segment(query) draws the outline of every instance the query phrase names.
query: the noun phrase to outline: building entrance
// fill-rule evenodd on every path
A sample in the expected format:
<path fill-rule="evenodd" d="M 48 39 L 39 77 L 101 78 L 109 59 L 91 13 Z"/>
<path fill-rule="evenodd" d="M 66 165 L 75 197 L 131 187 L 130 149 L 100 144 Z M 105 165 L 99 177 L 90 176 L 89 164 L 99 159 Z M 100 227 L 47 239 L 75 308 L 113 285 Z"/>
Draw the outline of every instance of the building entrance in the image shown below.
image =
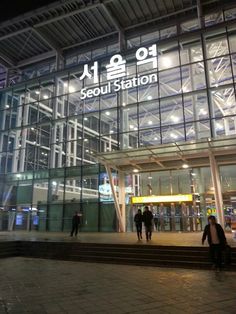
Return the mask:
<path fill-rule="evenodd" d="M 137 212 L 138 208 L 144 209 L 145 205 L 149 207 L 153 214 L 153 230 L 158 232 L 159 231 L 166 231 L 179 232 L 177 231 L 187 232 L 202 231 L 202 218 L 199 212 L 199 207 L 196 202 L 193 195 L 189 194 L 184 195 L 149 196 L 137 197 L 133 197 L 131 201 L 133 206 L 133 215 Z"/>

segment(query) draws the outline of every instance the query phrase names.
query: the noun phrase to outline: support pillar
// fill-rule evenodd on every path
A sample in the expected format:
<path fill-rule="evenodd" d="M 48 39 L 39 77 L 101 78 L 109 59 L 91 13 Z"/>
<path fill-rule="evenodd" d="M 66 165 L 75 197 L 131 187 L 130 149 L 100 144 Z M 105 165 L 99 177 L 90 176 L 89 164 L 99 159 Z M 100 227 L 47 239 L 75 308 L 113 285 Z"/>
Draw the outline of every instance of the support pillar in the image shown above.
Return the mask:
<path fill-rule="evenodd" d="M 126 214 L 125 197 L 125 174 L 123 172 L 119 171 L 118 173 L 119 191 L 119 206 L 121 214 L 122 222 L 123 222 L 124 230 L 126 230 Z"/>
<path fill-rule="evenodd" d="M 219 170 L 215 157 L 211 151 L 209 153 L 210 166 L 211 168 L 211 173 L 214 190 L 215 199 L 216 211 L 219 224 L 220 223 L 223 228 L 225 227 L 224 215 L 223 206 L 223 200 L 221 188 L 220 178 L 219 174 Z"/>
<path fill-rule="evenodd" d="M 111 168 L 110 167 L 106 165 L 105 167 L 108 175 L 109 177 L 109 182 L 111 186 L 113 196 L 114 200 L 115 207 L 117 216 L 118 219 L 120 232 L 125 232 L 125 228 L 123 222 L 123 221 L 120 210 L 119 201 L 116 192 L 112 176 Z"/>

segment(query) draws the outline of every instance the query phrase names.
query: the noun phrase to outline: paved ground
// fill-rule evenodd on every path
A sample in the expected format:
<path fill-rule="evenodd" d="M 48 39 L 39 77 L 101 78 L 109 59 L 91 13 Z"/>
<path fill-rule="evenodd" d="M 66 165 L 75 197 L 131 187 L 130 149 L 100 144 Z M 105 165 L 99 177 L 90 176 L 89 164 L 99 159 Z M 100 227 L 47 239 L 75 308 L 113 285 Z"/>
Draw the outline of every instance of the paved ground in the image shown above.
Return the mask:
<path fill-rule="evenodd" d="M 77 238 L 75 237 L 71 238 L 68 233 L 39 232 L 31 231 L 32 232 L 20 231 L 11 232 L 0 232 L 0 241 L 15 240 L 28 240 L 35 241 L 39 240 L 48 241 L 76 241 L 88 243 L 112 243 L 133 244 L 137 244 L 144 243 L 146 246 L 146 241 L 140 242 L 137 241 L 137 237 L 135 233 L 80 233 Z M 201 242 L 202 232 L 188 233 L 184 233 L 158 232 L 154 232 L 152 239 L 148 244 L 159 245 L 189 246 L 201 246 Z M 228 242 L 232 247 L 236 247 L 236 238 L 234 238 L 235 233 L 226 233 L 227 238 Z"/>
<path fill-rule="evenodd" d="M 0 313 L 19 314 L 27 313 L 44 314 L 60 314 L 64 313 L 73 314 L 93 313 L 98 314 L 120 314 L 124 313 L 147 314 L 184 313 L 189 314 L 193 313 L 236 314 L 236 273 L 227 272 L 216 275 L 214 271 L 208 271 L 173 269 L 116 265 L 96 264 L 24 258 L 18 258 L 0 259 Z"/>

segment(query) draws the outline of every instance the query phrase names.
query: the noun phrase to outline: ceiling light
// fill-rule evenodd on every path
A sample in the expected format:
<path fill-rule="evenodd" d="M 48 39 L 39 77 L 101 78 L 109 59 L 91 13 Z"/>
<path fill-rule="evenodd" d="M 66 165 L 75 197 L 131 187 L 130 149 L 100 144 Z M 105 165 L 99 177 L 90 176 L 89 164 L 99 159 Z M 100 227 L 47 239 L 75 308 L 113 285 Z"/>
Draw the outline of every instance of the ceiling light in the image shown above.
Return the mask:
<path fill-rule="evenodd" d="M 63 87 L 68 87 L 68 83 L 66 82 L 65 81 L 63 85 L 65 86 Z"/>
<path fill-rule="evenodd" d="M 147 98 L 148 100 L 152 100 L 152 96 L 149 95 Z"/>
<path fill-rule="evenodd" d="M 151 120 L 147 122 L 149 123 L 147 124 L 152 125 L 153 122 Z"/>
<path fill-rule="evenodd" d="M 189 166 L 188 164 L 184 164 L 183 163 L 182 168 L 186 169 L 190 167 Z"/>
<path fill-rule="evenodd" d="M 140 171 L 137 169 L 133 169 L 134 174 L 135 173 L 138 173 Z"/>
<path fill-rule="evenodd" d="M 111 129 L 109 133 L 112 134 L 115 132 L 112 130 Z"/>
<path fill-rule="evenodd" d="M 199 113 L 203 115 L 207 115 L 207 111 L 205 109 L 201 108 L 199 112 Z"/>
<path fill-rule="evenodd" d="M 88 142 L 88 139 L 84 139 L 84 142 Z"/>
<path fill-rule="evenodd" d="M 107 111 L 104 113 L 108 116 L 111 114 L 109 113 L 111 112 Z"/>
<path fill-rule="evenodd" d="M 90 152 L 88 151 L 90 150 L 86 149 L 86 153 Z"/>
<path fill-rule="evenodd" d="M 56 181 L 52 181 L 52 185 L 55 186 L 57 185 L 57 182 Z"/>
<path fill-rule="evenodd" d="M 148 179 L 151 180 L 152 178 L 151 174 L 150 176 L 149 174 Z"/>
<path fill-rule="evenodd" d="M 173 122 L 179 122 L 179 117 L 175 116 L 172 115 L 171 118 Z"/>
<path fill-rule="evenodd" d="M 171 132 L 170 136 L 175 139 L 179 138 L 178 137 L 176 134 L 172 133 Z"/>
<path fill-rule="evenodd" d="M 37 90 L 36 89 L 35 94 L 39 95 L 40 93 L 41 92 Z"/>
<path fill-rule="evenodd" d="M 137 131 L 139 129 L 136 127 L 134 127 L 134 130 Z"/>
<path fill-rule="evenodd" d="M 45 99 L 48 99 L 49 98 L 48 95 L 43 95 L 44 100 Z"/>
<path fill-rule="evenodd" d="M 123 101 L 122 106 L 125 107 L 126 105 L 125 101 L 124 103 Z"/>
<path fill-rule="evenodd" d="M 169 57 L 163 57 L 161 58 L 162 64 L 165 68 L 166 66 L 166 68 L 171 66 L 172 64 L 171 58 Z"/>
<path fill-rule="evenodd" d="M 154 139 L 155 141 L 159 139 L 157 138 L 156 136 Z"/>
<path fill-rule="evenodd" d="M 84 121 L 87 121 L 89 119 L 86 117 L 85 116 Z"/>
<path fill-rule="evenodd" d="M 69 86 L 69 92 L 71 93 L 75 92 L 75 88 L 73 86 Z"/>
<path fill-rule="evenodd" d="M 131 125 L 129 126 L 131 130 L 132 129 L 134 128 L 134 125 Z"/>

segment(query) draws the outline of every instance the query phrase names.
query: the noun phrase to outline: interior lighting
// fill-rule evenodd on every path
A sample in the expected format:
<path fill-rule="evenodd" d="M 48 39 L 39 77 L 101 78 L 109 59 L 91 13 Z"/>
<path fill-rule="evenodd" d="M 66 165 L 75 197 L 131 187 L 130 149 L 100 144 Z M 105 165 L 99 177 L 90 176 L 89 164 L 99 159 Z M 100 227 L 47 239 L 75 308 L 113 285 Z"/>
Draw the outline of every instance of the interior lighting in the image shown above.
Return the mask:
<path fill-rule="evenodd" d="M 66 82 L 65 81 L 63 85 L 65 86 L 63 87 L 68 87 L 68 83 Z"/>
<path fill-rule="evenodd" d="M 134 174 L 135 173 L 138 173 L 140 171 L 137 169 L 133 169 Z"/>
<path fill-rule="evenodd" d="M 191 173 L 192 176 L 196 176 L 196 173 Z"/>
<path fill-rule="evenodd" d="M 84 142 L 88 142 L 88 139 L 84 139 Z"/>
<path fill-rule="evenodd" d="M 122 106 L 125 107 L 126 105 L 125 101 L 124 103 L 123 101 Z"/>
<path fill-rule="evenodd" d="M 55 186 L 57 185 L 57 182 L 56 181 L 52 181 L 52 185 Z"/>
<path fill-rule="evenodd" d="M 175 116 L 172 115 L 171 117 L 172 121 L 176 123 L 179 122 L 179 117 Z"/>
<path fill-rule="evenodd" d="M 111 114 L 109 113 L 111 112 L 107 111 L 104 113 L 108 116 Z"/>
<path fill-rule="evenodd" d="M 33 132 L 35 130 L 32 126 L 31 129 Z"/>
<path fill-rule="evenodd" d="M 147 98 L 148 100 L 152 100 L 152 96 L 150 94 Z"/>
<path fill-rule="evenodd" d="M 88 151 L 90 150 L 86 149 L 86 153 L 90 152 Z"/>
<path fill-rule="evenodd" d="M 183 163 L 182 168 L 185 169 L 189 168 L 189 165 L 188 164 L 184 164 Z"/>
<path fill-rule="evenodd" d="M 156 136 L 154 139 L 155 141 L 159 139 L 157 138 Z"/>
<path fill-rule="evenodd" d="M 207 111 L 205 109 L 201 108 L 199 112 L 199 113 L 203 115 L 207 115 Z"/>
<path fill-rule="evenodd" d="M 84 121 L 87 121 L 89 119 L 86 117 L 85 116 Z"/>
<path fill-rule="evenodd" d="M 170 67 L 172 64 L 171 58 L 169 57 L 163 57 L 162 60 L 162 65 L 166 68 Z"/>
<path fill-rule="evenodd" d="M 39 95 L 40 93 L 41 92 L 37 90 L 36 89 L 35 94 Z"/>
<path fill-rule="evenodd" d="M 153 123 L 150 119 L 148 122 L 148 125 L 152 125 Z"/>
<path fill-rule="evenodd" d="M 219 124 L 221 123 L 216 123 L 216 128 L 220 130 L 222 130 L 224 128 L 223 125 Z"/>
<path fill-rule="evenodd" d="M 130 127 L 129 125 L 130 129 L 134 129 L 134 125 L 130 125 Z"/>
<path fill-rule="evenodd" d="M 44 100 L 45 99 L 48 99 L 49 98 L 48 95 L 43 95 Z"/>
<path fill-rule="evenodd" d="M 9 105 L 5 105 L 5 107 L 7 110 L 10 106 Z"/>
<path fill-rule="evenodd" d="M 73 86 L 69 86 L 69 93 L 71 93 L 75 92 L 75 88 Z"/>
<path fill-rule="evenodd" d="M 115 132 L 112 130 L 111 129 L 109 133 L 112 134 Z"/>
<path fill-rule="evenodd" d="M 19 178 L 21 177 L 21 174 L 17 174 L 16 177 Z"/>
<path fill-rule="evenodd" d="M 179 138 L 178 137 L 176 134 L 172 133 L 171 132 L 170 136 L 175 139 Z"/>
<path fill-rule="evenodd" d="M 139 129 L 136 127 L 134 127 L 134 130 L 137 131 Z"/>

